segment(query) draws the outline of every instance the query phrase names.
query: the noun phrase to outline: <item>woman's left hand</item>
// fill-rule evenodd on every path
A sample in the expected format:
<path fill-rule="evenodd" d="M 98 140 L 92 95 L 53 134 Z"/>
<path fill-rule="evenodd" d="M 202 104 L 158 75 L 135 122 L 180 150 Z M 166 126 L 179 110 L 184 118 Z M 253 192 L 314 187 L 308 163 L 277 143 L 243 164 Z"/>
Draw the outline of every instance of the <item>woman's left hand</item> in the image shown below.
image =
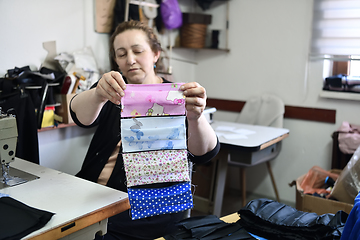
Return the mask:
<path fill-rule="evenodd" d="M 200 85 L 200 84 L 196 82 L 192 82 L 190 83 L 186 83 L 181 86 L 180 89 L 184 91 L 185 99 L 186 117 L 187 115 L 188 120 L 195 120 L 199 119 L 202 114 L 204 110 L 206 105 L 206 101 L 207 97 L 205 88 Z"/>

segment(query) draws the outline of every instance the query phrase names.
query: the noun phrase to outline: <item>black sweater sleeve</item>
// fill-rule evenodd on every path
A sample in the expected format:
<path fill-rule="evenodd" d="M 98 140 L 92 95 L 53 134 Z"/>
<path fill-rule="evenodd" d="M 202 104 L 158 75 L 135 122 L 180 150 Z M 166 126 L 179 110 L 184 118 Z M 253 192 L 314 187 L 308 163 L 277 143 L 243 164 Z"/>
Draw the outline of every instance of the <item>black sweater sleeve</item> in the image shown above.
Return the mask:
<path fill-rule="evenodd" d="M 220 144 L 218 138 L 217 139 L 217 143 L 214 149 L 203 155 L 199 156 L 191 155 L 193 154 L 189 153 L 189 160 L 196 164 L 202 164 L 206 163 L 216 156 L 220 150 Z"/>

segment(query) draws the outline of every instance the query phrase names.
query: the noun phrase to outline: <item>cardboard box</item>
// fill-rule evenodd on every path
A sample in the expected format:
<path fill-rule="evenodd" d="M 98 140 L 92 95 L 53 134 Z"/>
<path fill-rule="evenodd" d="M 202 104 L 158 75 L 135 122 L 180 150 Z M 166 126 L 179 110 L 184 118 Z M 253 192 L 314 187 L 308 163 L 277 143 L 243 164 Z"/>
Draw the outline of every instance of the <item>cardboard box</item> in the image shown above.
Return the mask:
<path fill-rule="evenodd" d="M 310 212 L 314 212 L 320 215 L 328 213 L 335 213 L 340 210 L 349 213 L 353 207 L 353 204 L 327 199 L 310 195 L 304 194 L 303 193 L 302 189 L 299 187 L 306 174 L 305 174 L 301 176 L 296 180 L 296 209 L 301 211 Z"/>
<path fill-rule="evenodd" d="M 55 109 L 55 113 L 63 118 L 63 123 L 68 124 L 73 123 L 73 121 L 71 117 L 69 108 L 69 104 L 71 100 L 76 94 L 59 94 L 55 95 L 56 102 L 60 103 L 60 106 L 57 106 Z"/>

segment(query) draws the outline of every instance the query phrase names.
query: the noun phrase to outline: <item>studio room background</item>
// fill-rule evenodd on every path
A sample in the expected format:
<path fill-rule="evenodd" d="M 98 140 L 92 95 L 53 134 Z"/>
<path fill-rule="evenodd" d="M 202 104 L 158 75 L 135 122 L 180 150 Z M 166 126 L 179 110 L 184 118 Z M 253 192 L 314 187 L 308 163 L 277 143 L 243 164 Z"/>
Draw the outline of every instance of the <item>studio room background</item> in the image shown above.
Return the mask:
<path fill-rule="evenodd" d="M 174 49 L 172 53 L 174 59 L 170 62 L 173 70 L 172 80 L 179 82 L 197 81 L 206 88 L 208 97 L 222 99 L 244 101 L 255 95 L 266 93 L 272 93 L 282 98 L 286 105 L 293 106 L 336 110 L 336 123 L 330 123 L 284 118 L 284 128 L 290 129 L 290 136 L 283 141 L 281 153 L 275 160 L 271 162 L 281 201 L 295 203 L 295 189 L 290 187 L 288 183 L 305 173 L 315 164 L 327 170 L 331 168 L 332 134 L 345 121 L 355 124 L 360 124 L 360 101 L 323 98 L 319 96 L 322 87 L 323 61 L 310 61 L 308 56 L 310 46 L 313 0 L 231 0 L 229 11 L 228 52 L 200 50 Z M 7 69 L 28 65 L 34 70 L 40 67 L 47 53 L 42 47 L 42 42 L 56 40 L 57 52 L 71 52 L 89 46 L 93 49 L 100 72 L 107 72 L 110 67 L 108 59 L 108 34 L 94 32 L 94 0 L 14 0 L 10 1 L 0 0 L 0 76 L 4 75 Z M 40 155 L 40 164 L 49 167 L 72 174 L 78 171 L 85 156 L 93 131 L 73 126 L 39 133 Z M 265 164 L 247 169 L 247 190 L 261 195 L 274 198 L 274 193 Z M 216 4 L 208 12 L 213 15 L 213 23 L 208 27 L 214 29 L 223 27 L 226 14 L 226 4 Z M 229 169 L 228 187 L 239 190 L 238 169 Z M 213 117 L 218 120 L 236 121 L 237 113 L 218 110 Z M 179 0 L 180 7 L 185 10 L 192 4 L 190 0 Z M 225 31 L 220 31 L 220 46 L 224 46 Z M 168 44 L 166 35 L 163 44 Z"/>

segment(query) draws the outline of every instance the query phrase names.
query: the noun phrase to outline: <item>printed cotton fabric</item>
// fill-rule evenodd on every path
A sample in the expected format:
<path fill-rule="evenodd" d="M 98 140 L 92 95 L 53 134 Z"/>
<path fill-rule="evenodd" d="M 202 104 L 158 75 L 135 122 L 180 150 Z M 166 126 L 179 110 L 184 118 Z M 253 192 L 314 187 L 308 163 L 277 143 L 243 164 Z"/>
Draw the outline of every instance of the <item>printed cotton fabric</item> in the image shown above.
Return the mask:
<path fill-rule="evenodd" d="M 186 210 L 193 207 L 187 156 L 187 149 L 185 115 L 185 98 L 182 91 L 179 90 L 181 83 L 164 84 L 136 84 L 134 85 L 128 84 L 121 102 L 121 125 L 122 153 L 127 181 L 128 193 L 131 208 L 132 220 L 158 215 L 174 213 Z M 173 183 L 166 185 L 170 187 L 159 188 L 157 183 Z M 148 185 L 145 189 L 143 185 Z"/>
<path fill-rule="evenodd" d="M 123 158 L 125 170 L 127 178 L 127 187 L 150 184 L 156 183 L 169 182 L 177 182 L 190 181 L 188 164 L 187 157 L 187 150 L 167 150 L 165 151 L 155 151 L 143 152 L 135 153 L 123 154 Z"/>
<path fill-rule="evenodd" d="M 121 101 L 122 110 L 121 115 L 123 117 L 159 116 L 174 115 L 185 115 L 185 98 L 182 91 L 178 90 L 183 83 L 165 83 L 163 84 L 128 84 L 125 91 L 125 95 Z"/>
<path fill-rule="evenodd" d="M 175 213 L 186 210 L 193 207 L 193 203 L 192 198 L 190 182 L 179 183 L 179 184 L 168 187 L 162 188 L 128 188 L 128 194 L 131 207 L 132 220 L 163 214 Z"/>
<path fill-rule="evenodd" d="M 123 152 L 131 152 L 146 151 L 166 149 L 186 149 L 186 139 L 185 116 L 177 116 L 173 117 L 166 117 L 148 118 L 140 117 L 142 118 L 121 119 L 122 144 Z"/>

